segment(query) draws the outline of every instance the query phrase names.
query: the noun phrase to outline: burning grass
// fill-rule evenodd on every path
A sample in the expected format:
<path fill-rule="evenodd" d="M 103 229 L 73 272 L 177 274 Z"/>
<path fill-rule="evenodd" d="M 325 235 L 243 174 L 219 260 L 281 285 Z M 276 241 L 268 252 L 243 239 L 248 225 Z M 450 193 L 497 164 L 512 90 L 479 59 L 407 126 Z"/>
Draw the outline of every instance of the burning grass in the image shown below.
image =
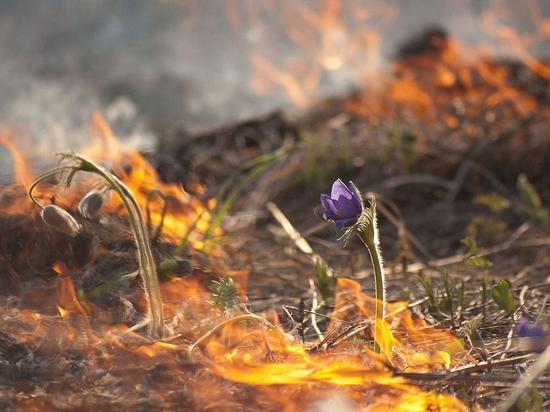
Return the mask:
<path fill-rule="evenodd" d="M 366 342 L 370 341 L 375 300 L 363 294 L 357 281 L 342 278 L 338 281 L 334 311 L 326 336 L 341 334 L 342 325 L 362 325 L 362 329 L 339 340 L 320 342 L 314 350 L 311 343 L 301 343 L 285 331 L 276 313 L 266 313 L 263 317 L 250 313 L 245 294 L 245 280 L 229 285 L 220 283 L 219 288 L 235 287 L 232 303 L 214 304 L 208 285 L 213 278 L 211 274 L 167 273 L 162 288 L 167 337 L 159 342 L 139 334 L 140 323 L 132 325 L 145 310 L 145 300 L 135 280 L 136 274 L 125 226 L 126 211 L 114 197 L 110 198 L 100 215 L 90 219 L 83 215 L 80 197 L 98 183 L 86 178 L 78 182 L 77 189 L 62 192 L 54 185 L 37 185 L 36 196 L 64 207 L 74 215 L 75 233 L 65 231 L 58 225 L 45 226 L 39 222 L 38 214 L 14 187 L 5 193 L 4 221 L 10 221 L 20 215 L 18 224 L 29 233 L 26 240 L 4 262 L 7 272 L 13 274 L 11 296 L 7 293 L 2 316 L 4 376 L 14 373 L 24 395 L 15 400 L 6 395 L 6 406 L 26 409 L 88 408 L 91 404 L 128 406 L 148 403 L 162 409 L 162 405 L 171 405 L 170 393 L 185 392 L 187 397 L 181 407 L 192 405 L 230 404 L 232 388 L 239 383 L 259 387 L 248 399 L 259 405 L 269 403 L 271 408 L 303 409 L 312 400 L 322 398 L 326 388 L 361 404 L 367 393 L 369 408 L 406 405 L 413 399 L 421 410 L 435 405 L 446 410 L 462 409 L 462 404 L 451 396 L 424 392 L 405 379 L 393 375 L 393 370 L 436 371 L 469 363 L 469 355 L 456 337 L 413 318 L 404 303 L 390 304 L 378 345 L 382 348 L 382 358 L 368 349 Z M 160 234 L 152 245 L 158 262 L 164 261 L 175 246 L 173 222 L 189 227 L 197 215 L 207 222 L 211 213 L 206 203 L 192 197 L 181 188 L 160 182 L 155 172 L 143 158 L 116 142 L 102 118 L 96 116 L 95 121 L 109 154 L 103 162 L 119 173 L 147 214 L 151 234 L 157 224 Z M 32 174 L 21 153 L 5 135 L 4 139 L 16 161 L 16 175 L 21 176 L 18 188 L 29 185 Z M 209 392 L 219 394 L 203 404 L 202 391 L 190 390 L 207 370 L 215 374 L 209 377 Z M 140 370 L 148 375 L 159 369 L 169 371 L 174 385 L 156 387 L 158 380 L 144 376 L 139 384 Z M 200 239 L 208 230 L 195 224 L 191 249 L 198 254 L 205 247 Z M 161 190 L 165 204 L 155 209 L 148 191 Z M 51 248 L 55 240 L 61 244 L 63 253 L 40 254 L 36 247 Z M 288 398 L 280 405 L 273 396 L 272 385 L 279 385 Z M 147 397 L 131 390 L 145 385 L 148 379 L 153 379 Z M 102 231 L 127 235 L 105 241 Z M 78 389 L 79 396 L 74 393 L 61 401 L 58 396 Z M 43 393 L 36 396 L 29 388 L 36 384 Z M 71 385 L 62 389 L 58 384 L 68 379 Z M 46 237 L 42 245 L 33 242 L 39 236 Z M 213 268 L 230 271 L 214 261 Z M 89 156 L 100 156 L 96 145 Z M 35 264 L 41 264 L 30 273 L 30 260 Z M 29 280 L 20 279 L 18 272 L 25 272 Z M 216 256 L 215 245 L 207 249 Z M 90 279 L 91 270 L 100 278 Z"/>

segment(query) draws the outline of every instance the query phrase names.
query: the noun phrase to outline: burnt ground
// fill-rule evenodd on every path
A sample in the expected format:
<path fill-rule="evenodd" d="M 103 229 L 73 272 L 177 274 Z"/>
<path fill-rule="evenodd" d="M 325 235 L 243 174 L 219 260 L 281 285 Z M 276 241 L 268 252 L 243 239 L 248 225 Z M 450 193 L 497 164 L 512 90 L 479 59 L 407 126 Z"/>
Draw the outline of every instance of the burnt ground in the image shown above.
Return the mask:
<path fill-rule="evenodd" d="M 250 270 L 248 294 L 252 310 L 274 309 L 292 317 L 287 326 L 306 341 L 317 338 L 309 319 L 299 308 L 311 308 L 313 292 L 309 282 L 317 272 L 309 257 L 298 249 L 265 206 L 272 201 L 337 274 L 359 280 L 364 290 L 374 295 L 370 261 L 361 243 L 355 238 L 344 248 L 333 226 L 320 218 L 319 193 L 328 193 L 335 178 L 350 179 L 364 192 L 374 192 L 378 201 L 381 239 L 388 274 L 387 281 L 389 301 L 408 300 L 415 314 L 458 334 L 479 362 L 497 362 L 480 373 L 448 379 L 443 383 L 470 406 L 492 407 L 503 397 L 529 362 L 521 359 L 506 366 L 504 359 L 524 356 L 525 352 L 515 350 L 511 340 L 516 322 L 522 315 L 547 323 L 550 312 L 546 301 L 550 288 L 550 222 L 547 217 L 550 204 L 550 173 L 549 101 L 547 81 L 535 75 L 528 76 L 520 64 L 500 63 L 509 69 L 514 82 L 534 101 L 534 110 L 522 114 L 511 100 L 486 109 L 486 90 L 473 100 L 455 90 L 454 110 L 463 104 L 467 107 L 450 127 L 443 119 L 453 108 L 429 116 L 404 104 L 391 104 L 391 116 L 355 114 L 342 108 L 350 106 L 350 101 L 328 101 L 308 117 L 290 122 L 278 114 L 187 140 L 167 135 L 162 147 L 179 148 L 170 155 L 174 163 L 185 167 L 182 176 L 201 176 L 214 194 L 227 176 L 255 157 L 286 147 L 285 154 L 243 191 L 226 222 L 227 236 L 237 242 L 225 246 L 231 256 L 229 267 Z M 508 281 L 516 304 L 512 313 L 506 313 L 491 297 L 491 287 L 503 280 Z M 549 406 L 550 375 L 544 375 L 523 402 Z M 524 173 L 541 200 L 540 213 L 534 212 L 519 178 Z M 327 303 L 316 310 L 329 316 L 332 307 Z M 430 388 L 439 383 L 436 379 L 423 383 Z M 431 295 L 426 285 L 434 287 Z"/>
<path fill-rule="evenodd" d="M 237 194 L 224 221 L 224 236 L 220 241 L 222 258 L 187 250 L 177 272 L 183 277 L 192 272 L 221 274 L 220 259 L 228 271 L 248 270 L 248 302 L 252 311 L 277 310 L 288 331 L 308 343 L 317 338 L 306 310 L 312 307 L 313 295 L 320 299 L 310 282 L 317 274 L 309 256 L 298 250 L 266 206 L 272 201 L 336 274 L 358 280 L 366 293 L 374 294 L 369 260 L 359 241 L 353 239 L 344 248 L 331 224 L 320 219 L 319 194 L 328 192 L 335 178 L 350 179 L 363 191 L 376 193 L 382 246 L 385 259 L 389 301 L 408 300 L 415 315 L 460 335 L 479 365 L 463 373 L 417 377 L 412 381 L 429 389 L 442 387 L 470 406 L 492 407 L 506 395 L 519 375 L 533 361 L 528 351 L 516 349 L 511 340 L 516 322 L 523 315 L 546 323 L 550 314 L 546 300 L 549 291 L 550 247 L 550 140 L 548 131 L 550 116 L 548 82 L 516 63 L 502 62 L 493 66 L 508 68 L 510 84 L 519 92 L 488 106 L 497 87 L 478 79 L 473 92 L 460 82 L 446 89 L 430 84 L 430 71 L 418 77 L 437 99 L 436 109 L 378 96 L 382 109 L 358 110 L 365 97 L 358 94 L 347 99 L 326 101 L 306 117 L 290 120 L 279 113 L 196 137 L 177 132 L 162 136 L 158 151 L 146 154 L 166 182 L 182 182 L 186 188 L 200 181 L 209 188 L 203 199 L 219 196 L 219 205 L 228 201 L 227 181 Z M 18 245 L 35 242 L 35 255 L 25 257 L 25 265 L 14 274 L 9 263 L 1 262 L 8 276 L 3 278 L 3 288 L 28 296 L 38 309 L 42 302 L 32 289 L 20 287 L 27 280 L 43 286 L 55 275 L 50 269 L 52 261 L 67 259 L 80 264 L 77 286 L 92 289 L 111 277 L 113 267 L 132 270 L 131 244 L 123 221 L 114 219 L 101 242 L 112 250 L 98 267 L 87 254 L 89 239 L 51 238 L 41 246 L 41 231 L 20 229 L 30 217 L 2 218 L 2 229 L 18 236 L 2 239 L 2 256 L 20 253 Z M 85 366 L 94 364 L 76 351 L 48 361 L 31 381 L 50 381 L 49 389 L 57 394 L 50 406 L 78 405 L 79 382 L 91 379 Z M 1 400 L 8 410 L 18 392 L 45 396 L 37 387 L 26 385 L 32 370 L 29 349 L 8 334 L 0 337 L 3 356 L 2 384 L 11 388 Z M 110 394 L 86 395 L 99 410 L 121 396 L 118 384 L 122 374 L 139 375 L 139 364 L 133 369 L 124 364 L 118 376 L 100 375 L 98 385 L 113 386 Z M 188 406 L 190 387 L 162 399 L 148 400 L 141 385 L 131 398 L 139 408 Z M 522 402 L 548 408 L 550 377 L 547 373 L 532 386 Z M 490 289 L 503 279 L 508 281 L 516 305 L 508 312 L 496 304 Z M 151 386 L 166 384 L 171 380 L 168 368 L 147 365 Z M 333 308 L 330 297 L 316 306 L 321 330 Z M 211 379 L 186 360 L 177 359 L 186 374 Z M 136 315 L 119 308 L 113 320 L 133 322 Z M 115 292 L 132 299 L 139 287 L 128 284 Z M 232 400 L 243 406 L 251 399 L 246 389 Z M 105 307 L 114 303 L 109 296 L 96 303 Z M 169 247 L 159 244 L 159 254 Z"/>

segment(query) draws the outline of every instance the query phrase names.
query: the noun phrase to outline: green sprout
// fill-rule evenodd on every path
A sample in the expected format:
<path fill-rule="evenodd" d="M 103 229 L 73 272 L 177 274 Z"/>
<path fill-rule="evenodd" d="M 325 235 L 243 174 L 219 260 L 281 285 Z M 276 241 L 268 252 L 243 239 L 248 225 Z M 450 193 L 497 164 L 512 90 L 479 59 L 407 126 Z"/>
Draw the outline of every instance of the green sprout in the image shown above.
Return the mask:
<path fill-rule="evenodd" d="M 525 174 L 520 174 L 517 179 L 517 189 L 521 198 L 523 211 L 530 220 L 544 228 L 550 228 L 550 209 L 544 207 L 541 198 L 533 184 L 530 182 Z"/>
<path fill-rule="evenodd" d="M 212 303 L 219 307 L 221 310 L 226 311 L 232 308 L 239 302 L 238 287 L 230 276 L 224 276 L 212 281 L 209 287 L 212 297 Z"/>

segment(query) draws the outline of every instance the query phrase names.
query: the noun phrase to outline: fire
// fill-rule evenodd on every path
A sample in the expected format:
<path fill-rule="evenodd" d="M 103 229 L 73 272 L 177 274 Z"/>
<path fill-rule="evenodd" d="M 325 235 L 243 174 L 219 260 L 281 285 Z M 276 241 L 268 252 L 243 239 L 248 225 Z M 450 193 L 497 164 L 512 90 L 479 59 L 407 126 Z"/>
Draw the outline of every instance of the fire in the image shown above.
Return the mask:
<path fill-rule="evenodd" d="M 209 278 L 201 275 L 172 279 L 162 285 L 168 327 L 175 340 L 154 342 L 144 338 L 123 324 L 113 324 L 109 310 L 80 296 L 74 285 L 72 271 L 65 263 L 57 262 L 52 266 L 58 276 L 53 283 L 55 291 L 51 309 L 41 312 L 28 308 L 4 310 L 0 327 L 21 343 L 34 350 L 37 356 L 51 356 L 57 353 L 82 353 L 90 364 L 105 365 L 114 370 L 128 364 L 144 371 L 159 363 L 167 365 L 175 380 L 188 383 L 190 379 L 178 366 L 178 359 L 185 358 L 190 362 L 197 361 L 217 376 L 233 383 L 255 385 L 263 402 L 280 403 L 285 410 L 301 410 L 316 400 L 324 398 L 327 387 L 364 410 L 381 410 L 389 406 L 396 410 L 463 410 L 464 406 L 452 396 L 425 392 L 395 374 L 394 370 L 423 372 L 440 370 L 461 365 L 470 360 L 460 342 L 450 333 L 438 330 L 413 317 L 403 301 L 389 305 L 387 320 L 378 327 L 383 331 L 376 341 L 383 351 L 382 359 L 370 350 L 374 300 L 362 293 L 360 284 L 348 279 L 339 279 L 334 312 L 327 333 L 331 339 L 318 347 L 298 342 L 283 330 L 276 314 L 251 315 L 246 312 L 234 312 L 235 321 L 210 302 L 210 294 L 204 285 Z M 117 142 L 104 119 L 96 114 L 93 125 L 99 137 L 86 154 L 107 164 L 132 188 L 143 208 L 147 208 L 148 192 L 157 187 L 171 203 L 164 217 L 168 241 L 175 243 L 190 220 L 183 212 L 192 211 L 199 203 L 181 188 L 161 182 L 153 168 L 140 155 Z M 16 146 L 12 144 L 9 151 L 16 157 L 21 184 L 27 184 L 32 175 Z M 71 191 L 63 195 L 63 202 L 73 209 L 80 195 Z M 162 205 L 149 205 L 154 224 L 160 222 Z M 342 327 L 351 323 L 365 326 L 356 333 L 343 333 Z M 113 198 L 107 213 L 122 213 L 120 206 Z M 211 391 L 220 391 L 220 396 L 228 396 L 219 383 L 211 382 Z M 53 187 L 45 187 L 41 193 L 42 198 L 53 197 Z M 24 304 L 40 298 L 29 291 Z M 273 395 L 274 386 L 278 386 L 285 399 Z M 88 189 L 94 183 L 84 179 L 81 184 Z M 247 273 L 236 273 L 237 278 L 245 278 Z M 244 290 L 246 282 L 240 281 L 240 290 Z M 137 379 L 131 373 L 123 379 Z M 22 399 L 21 405 L 27 405 L 28 400 Z M 200 400 L 200 389 L 194 396 Z"/>
<path fill-rule="evenodd" d="M 295 2 L 270 0 L 261 2 L 243 2 L 235 1 L 227 2 L 225 8 L 227 20 L 232 30 L 239 33 L 250 33 L 246 53 L 249 59 L 252 71 L 249 83 L 252 90 L 259 94 L 276 94 L 278 88 L 285 93 L 295 105 L 301 108 L 311 107 L 317 98 L 323 95 L 323 77 L 337 75 L 339 71 L 352 71 L 356 78 L 362 79 L 377 71 L 381 65 L 380 37 L 391 26 L 397 14 L 396 9 L 379 1 L 371 1 L 366 4 L 356 1 L 329 0 L 312 4 L 303 1 Z M 275 35 L 279 38 L 279 45 L 284 44 L 285 48 L 279 49 L 274 43 L 273 48 L 266 49 L 263 37 Z M 264 17 L 270 16 L 269 23 Z"/>
<path fill-rule="evenodd" d="M 179 185 L 162 182 L 155 169 L 140 153 L 118 141 L 106 120 L 99 113 L 95 113 L 92 120 L 92 144 L 81 151 L 84 155 L 103 164 L 112 169 L 133 192 L 142 210 L 148 212 L 149 223 L 153 229 L 162 223 L 162 234 L 170 243 L 177 243 L 193 226 L 194 230 L 189 243 L 198 250 L 205 246 L 197 233 L 206 233 L 210 224 L 210 215 L 209 210 L 215 207 L 215 201 L 211 200 L 205 205 Z M 8 133 L 1 133 L 0 144 L 4 146 L 13 158 L 15 182 L 20 187 L 28 188 L 36 176 L 26 157 Z M 57 193 L 54 185 L 38 188 L 39 196 L 45 199 L 55 197 L 57 202 L 67 209 L 74 210 L 85 193 L 98 184 L 94 179 L 84 179 L 76 189 L 73 188 L 66 193 Z M 110 200 L 106 208 L 107 213 L 126 215 L 121 200 L 116 196 L 110 196 Z M 6 214 L 21 212 L 21 204 L 12 204 L 13 210 L 4 204 L 0 207 Z M 206 190 L 203 186 L 196 184 L 191 190 L 199 194 Z M 23 200 L 27 208 L 34 210 L 27 200 Z M 24 191 L 19 191 L 13 195 L 24 197 Z"/>
<path fill-rule="evenodd" d="M 0 143 L 11 155 L 13 162 L 15 184 L 20 185 L 27 186 L 33 181 L 35 177 L 31 170 L 30 165 L 24 155 L 15 143 L 12 136 L 7 132 L 0 132 Z"/>
<path fill-rule="evenodd" d="M 23 212 L 22 207 L 31 210 L 31 206 L 23 188 L 31 184 L 35 177 L 33 173 L 27 158 L 15 143 L 12 135 L 6 131 L 0 131 L 0 146 L 5 148 L 12 158 L 13 164 L 13 174 L 14 180 L 13 185 L 3 188 L 1 192 L 4 198 L 0 207 L 0 214 L 4 214 L 8 215 L 19 212 Z"/>
<path fill-rule="evenodd" d="M 436 396 L 419 390 L 404 379 L 393 375 L 386 362 L 403 371 L 432 372 L 464 364 L 471 360 L 459 340 L 450 333 L 433 328 L 421 321 L 413 318 L 405 303 L 390 304 L 388 320 L 388 332 L 391 336 L 387 343 L 379 342 L 386 352 L 386 359 L 380 359 L 366 347 L 359 336 L 338 342 L 328 350 L 315 350 L 311 347 L 297 342 L 277 327 L 277 317 L 273 314 L 265 316 L 272 322 L 265 323 L 249 320 L 230 322 L 203 344 L 210 366 L 217 374 L 232 381 L 268 387 L 272 385 L 284 385 L 279 391 L 289 394 L 296 411 L 301 408 L 298 397 L 293 398 L 296 388 L 305 385 L 315 392 L 326 384 L 335 385 L 352 399 L 359 393 L 375 392 L 374 399 L 383 399 L 391 393 L 391 400 L 385 401 L 397 408 L 405 408 L 414 399 L 412 410 L 425 410 L 431 407 L 438 407 L 442 410 L 463 410 L 463 405 L 454 398 L 443 395 Z M 335 334 L 344 321 L 354 320 L 354 324 L 363 324 L 373 317 L 374 304 L 373 299 L 363 294 L 358 283 L 349 279 L 339 279 L 336 304 L 328 334 Z M 364 410 L 377 410 L 376 404 Z"/>
<path fill-rule="evenodd" d="M 399 116 L 402 111 L 410 111 L 425 120 L 443 119 L 452 130 L 459 125 L 452 102 L 461 97 L 474 113 L 501 105 L 511 104 L 523 117 L 534 111 L 536 102 L 531 95 L 512 84 L 507 66 L 497 63 L 502 56 L 512 57 L 520 61 L 534 73 L 544 79 L 550 78 L 550 65 L 536 57 L 536 50 L 543 47 L 550 35 L 550 20 L 543 15 L 540 0 L 527 0 L 523 16 L 517 16 L 518 5 L 508 0 L 492 0 L 483 5 L 478 16 L 472 15 L 480 30 L 476 40 L 452 37 L 443 32 L 425 39 L 424 50 L 412 51 L 416 56 L 399 56 L 396 62 L 386 62 L 384 58 L 392 44 L 392 26 L 400 23 L 398 9 L 382 1 L 372 0 L 330 0 L 315 2 L 270 0 L 256 2 L 234 1 L 226 2 L 225 13 L 229 27 L 238 37 L 244 33 L 245 53 L 248 59 L 251 72 L 249 83 L 251 90 L 259 95 L 278 96 L 283 93 L 298 108 L 309 108 L 323 95 L 333 81 L 341 91 L 340 80 L 345 79 L 346 85 L 359 91 L 360 96 L 348 102 L 346 110 L 363 115 L 376 124 L 376 117 L 390 118 Z"/>
<path fill-rule="evenodd" d="M 179 185 L 163 183 L 154 168 L 142 155 L 117 141 L 111 128 L 102 116 L 97 113 L 93 116 L 92 129 L 93 135 L 96 143 L 82 153 L 88 157 L 108 164 L 121 179 L 132 191 L 143 210 L 149 209 L 150 222 L 154 227 L 162 223 L 162 232 L 171 242 L 177 242 L 184 236 L 195 221 L 195 230 L 200 233 L 204 233 L 208 229 L 210 221 L 210 214 L 204 210 L 204 205 L 191 196 Z M 113 199 L 110 209 L 111 211 L 118 210 L 121 206 L 121 199 Z M 196 193 L 203 193 L 205 188 L 197 184 L 193 189 Z M 203 247 L 201 241 L 195 238 L 194 246 L 198 248 Z M 215 207 L 215 202 L 211 201 L 207 207 L 211 208 Z M 162 213 L 165 206 L 167 211 Z M 159 194 L 155 196 L 153 191 Z"/>
<path fill-rule="evenodd" d="M 379 91 L 368 87 L 363 90 L 358 97 L 350 100 L 346 104 L 346 110 L 367 117 L 376 125 L 380 118 L 394 119 L 404 112 L 408 112 L 425 121 L 434 123 L 443 118 L 449 128 L 454 129 L 459 125 L 459 118 L 474 118 L 482 111 L 490 111 L 495 109 L 510 110 L 522 117 L 528 117 L 537 107 L 536 99 L 529 93 L 511 84 L 509 80 L 510 74 L 508 68 L 495 62 L 484 55 L 483 48 L 468 47 L 456 39 L 447 39 L 443 41 L 434 34 L 433 38 L 435 50 L 430 53 L 405 57 L 390 66 L 390 75 L 382 76 L 386 86 Z M 465 110 L 457 110 L 457 101 L 463 101 Z"/>
<path fill-rule="evenodd" d="M 534 72 L 546 79 L 550 79 L 550 66 L 546 64 L 535 57 L 530 51 L 532 49 L 548 40 L 550 36 L 550 19 L 544 17 L 541 8 L 540 2 L 536 0 L 530 0 L 525 3 L 529 12 L 530 22 L 535 28 L 534 32 L 521 33 L 513 27 L 514 18 L 507 6 L 506 2 L 493 0 L 493 7 L 489 8 L 483 15 L 481 19 L 481 26 L 483 30 L 498 41 L 502 46 L 507 48 L 512 52 L 513 56 L 521 61 Z"/>
<path fill-rule="evenodd" d="M 174 279 L 162 286 L 176 336 L 182 336 L 173 342 L 152 342 L 128 330 L 122 325 L 108 325 L 101 320 L 99 309 L 92 306 L 88 313 L 79 305 L 66 267 L 57 263 L 60 278 L 58 285 L 59 316 L 51 315 L 37 316 L 29 311 L 6 312 L 1 323 L 5 330 L 21 337 L 21 341 L 31 346 L 40 344 L 39 353 L 52 354 L 59 350 L 66 352 L 83 351 L 89 362 L 99 365 L 107 362 L 112 370 L 126 363 L 145 371 L 159 363 L 166 365 L 177 382 L 183 378 L 178 359 L 190 356 L 189 361 L 197 360 L 214 373 L 229 381 L 254 385 L 263 399 L 278 403 L 287 410 L 302 410 L 316 399 L 322 399 L 326 396 L 327 388 L 352 402 L 361 410 L 375 411 L 390 407 L 395 410 L 420 411 L 434 409 L 450 411 L 464 410 L 464 406 L 456 399 L 448 395 L 425 392 L 400 377 L 394 375 L 387 365 L 357 339 L 353 342 L 343 342 L 326 351 L 313 350 L 311 346 L 297 342 L 277 325 L 276 314 L 265 314 L 265 323 L 254 321 L 226 322 L 227 326 L 210 335 L 194 352 L 188 354 L 188 342 L 196 340 L 224 320 L 224 314 L 208 303 L 208 292 L 203 286 L 201 277 Z M 435 348 L 453 348 L 449 356 L 455 366 L 467 358 L 459 342 L 449 334 L 410 321 L 411 314 L 399 305 L 401 310 L 399 316 L 404 326 L 415 332 L 410 342 L 393 340 L 392 345 L 402 359 L 405 349 L 432 353 Z M 342 308 L 343 303 L 360 293 L 358 304 L 369 312 L 372 301 L 360 292 L 360 286 L 354 281 L 342 279 L 337 290 L 338 308 L 353 312 L 353 308 Z M 426 357 L 422 366 L 410 369 L 436 371 L 443 367 L 439 359 Z M 214 392 L 223 388 L 212 382 Z M 94 327 L 87 323 L 88 316 L 95 323 Z M 200 400 L 202 391 L 192 394 Z M 273 393 L 274 387 L 278 388 L 278 397 Z M 408 370 L 406 366 L 398 369 Z"/>
<path fill-rule="evenodd" d="M 466 410 L 465 406 L 453 396 L 425 391 L 404 378 L 404 373 L 438 373 L 473 362 L 461 341 L 452 332 L 438 329 L 413 316 L 405 301 L 388 304 L 386 319 L 376 325 L 380 333 L 372 337 L 375 300 L 362 292 L 361 285 L 352 279 L 338 278 L 334 308 L 323 341 L 302 343 L 285 331 L 276 313 L 251 314 L 242 305 L 226 313 L 213 304 L 207 286 L 212 276 L 203 274 L 165 280 L 161 287 L 170 338 L 165 341 L 150 341 L 125 323 L 145 306 L 139 290 L 131 289 L 130 298 L 119 299 L 117 310 L 129 312 L 123 322 L 106 303 L 92 300 L 76 284 L 78 266 L 47 258 L 28 261 L 40 246 L 40 236 L 35 234 L 22 238 L 22 251 L 16 262 L 24 268 L 48 264 L 46 281 L 20 291 L 18 306 L 1 305 L 0 328 L 22 352 L 14 354 L 15 363 L 24 361 L 31 351 L 39 359 L 70 354 L 84 358 L 87 365 L 82 382 L 123 388 L 136 403 L 145 396 L 135 388 L 155 388 L 157 406 L 163 408 L 162 400 L 188 387 L 187 402 L 222 410 L 240 407 L 252 399 L 260 405 L 278 406 L 285 411 L 304 410 L 320 400 L 341 397 L 359 410 L 380 411 Z M 233 30 L 246 30 L 252 37 L 265 35 L 262 15 L 270 14 L 294 52 L 280 56 L 251 46 L 246 50 L 251 65 L 250 87 L 260 95 L 282 90 L 298 107 L 307 108 L 321 95 L 322 78 L 349 69 L 366 82 L 377 72 L 377 86 L 362 85 L 360 93 L 343 103 L 346 111 L 366 117 L 372 125 L 411 116 L 430 124 L 442 120 L 449 129 L 459 128 L 461 120 L 487 116 L 497 108 L 524 119 L 538 107 L 536 97 L 510 82 L 510 68 L 495 61 L 484 46 L 475 47 L 440 33 L 431 33 L 427 51 L 409 54 L 404 53 L 381 74 L 383 36 L 397 17 L 397 10 L 374 0 L 368 8 L 358 1 L 327 0 L 314 7 L 306 2 L 226 2 L 226 17 Z M 160 227 L 163 241 L 173 247 L 194 227 L 190 242 L 195 251 L 206 252 L 202 235 L 208 230 L 215 201 L 205 203 L 189 193 L 205 193 L 205 187 L 184 188 L 176 184 L 165 183 L 144 156 L 117 140 L 110 126 L 100 114 L 94 114 L 91 127 L 92 143 L 82 154 L 109 167 L 130 188 L 149 221 L 151 232 Z M 500 1 L 482 16 L 482 27 L 534 73 L 545 79 L 550 78 L 550 67 L 537 59 L 529 49 L 550 35 L 550 22 L 542 17 L 537 1 L 528 1 L 536 35 L 522 35 L 504 20 Z M 4 190 L 0 212 L 7 216 L 26 216 L 35 212 L 24 193 L 36 176 L 28 160 L 9 132 L 0 133 L 0 143 L 14 159 L 14 186 Z M 82 196 L 98 184 L 94 179 L 84 177 L 68 191 L 62 192 L 52 184 L 39 188 L 39 197 L 75 212 Z M 111 196 L 104 212 L 114 217 L 127 217 L 119 198 Z M 40 401 L 22 396 L 19 406 L 25 410 L 47 409 Z M 56 239 L 62 251 L 74 247 L 70 241 Z M 53 373 L 66 374 L 67 365 L 52 366 Z M 97 259 L 108 252 L 100 247 L 89 259 Z M 241 303 L 245 301 L 245 280 L 240 281 Z M 254 393 L 248 398 L 237 394 L 244 388 Z M 222 271 L 244 279 L 247 273 L 232 273 L 224 267 Z M 373 340 L 381 350 L 381 356 L 371 351 Z M 12 268 L 12 283 L 22 283 Z M 178 388 L 162 389 L 168 381 L 176 384 Z M 194 16 L 198 16 L 199 3 L 193 3 Z M 193 19 L 186 23 L 191 27 L 198 23 Z M 93 373 L 107 371 L 99 378 Z"/>
<path fill-rule="evenodd" d="M 382 351 L 382 357 L 372 352 L 372 323 L 375 301 L 364 294 L 356 281 L 342 278 L 338 280 L 335 306 L 324 342 L 301 343 L 284 331 L 275 313 L 266 313 L 261 316 L 237 311 L 229 315 L 242 320 L 234 320 L 210 302 L 211 296 L 205 285 L 210 278 L 201 275 L 170 279 L 162 285 L 167 326 L 173 338 L 168 341 L 150 341 L 125 325 L 114 320 L 114 314 L 107 308 L 81 294 L 74 284 L 75 271 L 65 263 L 56 262 L 52 267 L 58 276 L 52 281 L 55 289 L 49 307 L 39 311 L 35 304 L 43 299 L 44 290 L 36 290 L 38 297 L 29 292 L 21 308 L 4 309 L 0 327 L 39 356 L 56 356 L 60 353 L 76 353 L 98 369 L 123 370 L 116 378 L 124 382 L 125 387 L 144 385 L 142 372 L 163 364 L 174 382 L 196 388 L 190 395 L 197 403 L 224 402 L 234 389 L 226 389 L 227 383 L 254 385 L 260 403 L 279 404 L 283 410 L 303 410 L 327 395 L 327 388 L 336 395 L 342 396 L 361 410 L 465 410 L 464 405 L 452 396 L 425 392 L 394 372 L 436 372 L 463 365 L 471 361 L 460 341 L 452 333 L 439 330 L 413 317 L 404 301 L 388 305 L 388 317 L 376 328 L 382 331 L 375 339 Z M 142 209 L 147 210 L 153 227 L 163 222 L 162 231 L 165 242 L 175 245 L 198 218 L 197 235 L 191 244 L 199 251 L 203 246 L 199 235 L 208 229 L 210 215 L 204 204 L 177 185 L 164 183 L 143 156 L 120 143 L 104 118 L 96 113 L 92 123 L 93 144 L 82 153 L 109 167 L 130 187 Z M 400 87 L 394 87 L 393 99 L 408 104 L 428 116 L 434 104 L 429 94 L 423 95 L 415 78 L 404 76 Z M 40 196 L 44 201 L 52 199 L 74 212 L 79 201 L 97 182 L 85 176 L 68 191 L 58 193 L 56 186 L 41 187 Z M 34 175 L 22 153 L 6 134 L 2 140 L 14 159 L 16 180 L 20 186 L 28 186 Z M 180 366 L 183 358 L 186 363 L 196 363 L 223 380 L 206 379 L 211 397 L 205 401 L 198 378 Z M 106 208 L 107 214 L 124 216 L 125 212 L 116 196 L 112 196 Z M 442 87 L 451 87 L 454 78 L 440 68 Z M 143 301 L 136 299 L 135 306 L 143 311 Z M 29 399 L 21 399 L 21 406 L 29 405 Z M 93 258 L 97 258 L 106 251 L 99 250 Z M 205 188 L 198 186 L 193 190 L 200 193 Z M 356 325 L 356 329 L 346 329 L 345 325 Z M 8 213 L 18 213 L 11 205 Z"/>

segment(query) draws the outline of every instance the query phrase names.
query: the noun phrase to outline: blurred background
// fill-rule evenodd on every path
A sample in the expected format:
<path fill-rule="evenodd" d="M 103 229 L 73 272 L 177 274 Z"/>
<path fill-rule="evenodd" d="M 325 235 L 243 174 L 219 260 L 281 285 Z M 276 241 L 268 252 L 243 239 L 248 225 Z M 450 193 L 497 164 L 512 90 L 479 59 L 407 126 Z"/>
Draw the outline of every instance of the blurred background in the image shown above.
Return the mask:
<path fill-rule="evenodd" d="M 103 112 L 118 134 L 150 147 L 155 144 L 154 136 L 176 130 L 205 131 L 280 109 L 292 114 L 301 113 L 314 107 L 319 98 L 345 95 L 364 86 L 375 87 L 388 64 L 406 45 L 428 31 L 443 33 L 471 45 L 484 46 L 484 53 L 503 58 L 520 54 L 542 58 L 549 57 L 548 26 L 541 17 L 549 13 L 550 1 L 430 0 L 268 0 L 260 1 L 238 0 L 92 0 L 75 2 L 71 0 L 2 0 L 0 4 L 0 123 L 21 136 L 29 136 L 53 149 L 74 148 L 86 139 L 91 113 L 96 110 Z M 463 58 L 477 58 L 473 50 Z M 536 38 L 527 36 L 538 31 Z"/>

